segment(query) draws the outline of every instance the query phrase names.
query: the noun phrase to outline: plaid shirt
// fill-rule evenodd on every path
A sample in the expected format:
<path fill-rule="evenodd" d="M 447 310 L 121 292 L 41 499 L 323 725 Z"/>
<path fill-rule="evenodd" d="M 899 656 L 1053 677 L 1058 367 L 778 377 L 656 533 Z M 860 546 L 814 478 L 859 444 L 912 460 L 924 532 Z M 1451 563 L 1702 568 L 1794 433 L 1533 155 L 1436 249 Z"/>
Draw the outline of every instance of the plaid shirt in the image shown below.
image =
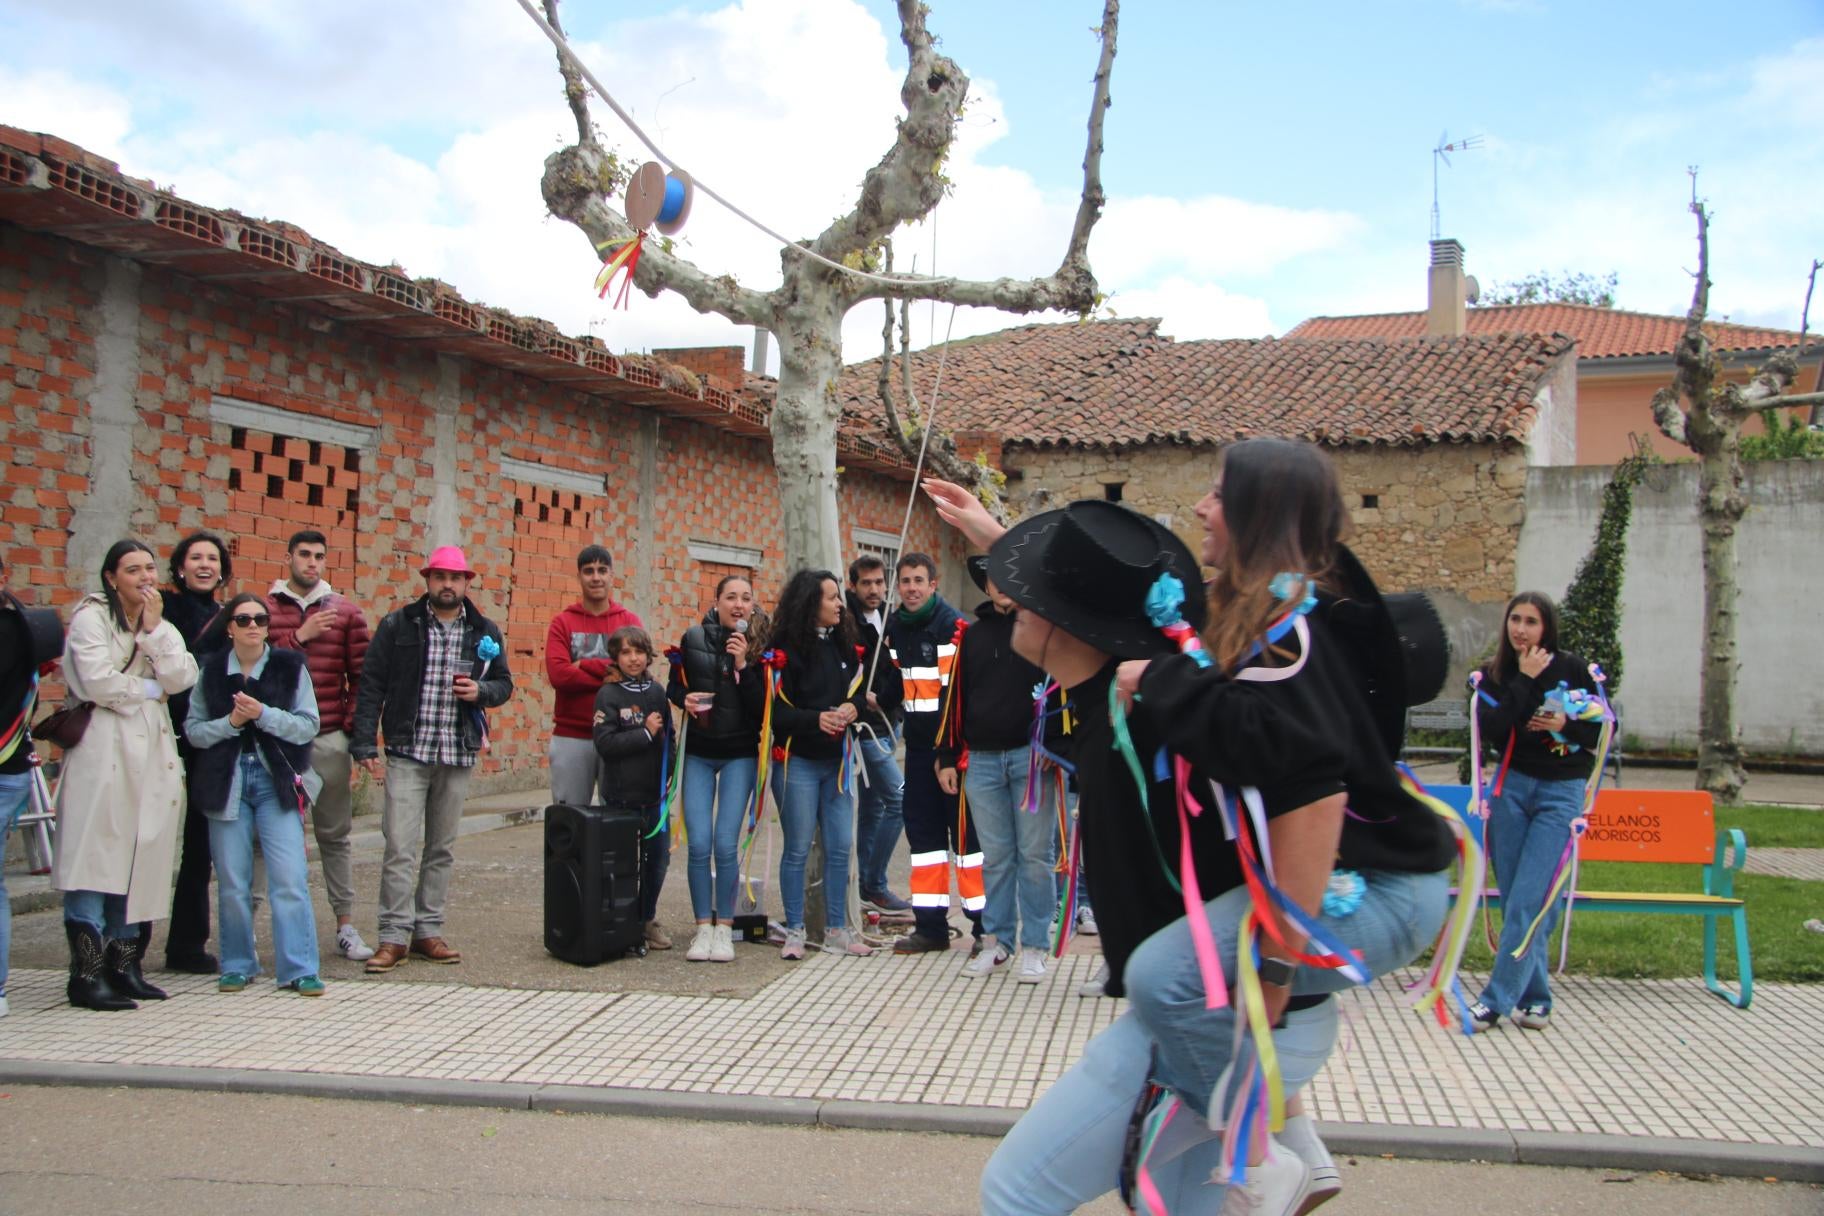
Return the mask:
<path fill-rule="evenodd" d="M 455 698 L 452 681 L 459 675 L 469 675 L 472 669 L 461 653 L 466 623 L 461 615 L 446 626 L 433 611 L 428 615 L 423 676 L 416 728 L 410 745 L 398 750 L 405 756 L 423 763 L 469 767 L 475 764 L 476 756 L 461 746 L 458 715 L 469 707 Z"/>

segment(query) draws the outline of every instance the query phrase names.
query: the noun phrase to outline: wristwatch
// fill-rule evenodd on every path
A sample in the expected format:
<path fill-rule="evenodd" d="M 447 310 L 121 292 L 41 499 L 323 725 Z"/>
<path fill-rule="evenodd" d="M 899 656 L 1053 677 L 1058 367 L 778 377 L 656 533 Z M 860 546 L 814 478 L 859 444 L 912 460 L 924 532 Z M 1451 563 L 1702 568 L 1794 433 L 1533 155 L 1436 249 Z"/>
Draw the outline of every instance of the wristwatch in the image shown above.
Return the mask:
<path fill-rule="evenodd" d="M 1256 971 L 1261 983 L 1280 988 L 1290 988 L 1298 968 L 1297 964 L 1281 958 L 1268 956 L 1262 959 Z"/>

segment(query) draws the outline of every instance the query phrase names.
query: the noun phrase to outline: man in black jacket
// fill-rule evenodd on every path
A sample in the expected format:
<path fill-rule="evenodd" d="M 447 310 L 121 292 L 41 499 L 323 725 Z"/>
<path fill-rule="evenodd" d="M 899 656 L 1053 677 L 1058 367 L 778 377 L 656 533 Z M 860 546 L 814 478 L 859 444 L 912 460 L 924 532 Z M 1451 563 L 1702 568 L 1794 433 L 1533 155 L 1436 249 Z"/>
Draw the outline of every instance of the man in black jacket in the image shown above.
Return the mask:
<path fill-rule="evenodd" d="M 888 574 L 882 558 L 864 552 L 848 566 L 846 595 L 849 611 L 857 622 L 866 652 L 863 662 L 877 672 L 876 692 L 869 694 L 869 710 L 862 714 L 855 727 L 866 778 L 858 794 L 856 852 L 859 894 L 864 905 L 890 918 L 910 916 L 912 904 L 890 890 L 886 871 L 903 829 L 903 795 L 905 781 L 895 758 L 897 713 L 904 694 L 891 657 L 877 654 L 882 640 Z M 877 677 L 883 669 L 893 677 L 889 694 Z"/>
<path fill-rule="evenodd" d="M 475 575 L 458 546 L 436 548 L 423 571 L 427 595 L 383 618 L 366 653 L 350 744 L 350 756 L 386 783 L 382 826 L 385 848 L 380 897 L 379 947 L 365 966 L 369 973 L 387 973 L 413 955 L 439 964 L 458 964 L 462 957 L 442 937 L 449 880 L 464 798 L 478 754 L 487 746 L 486 709 L 502 705 L 512 694 L 512 678 L 500 628 L 478 611 L 465 595 Z M 384 765 L 376 747 L 376 732 L 385 735 Z"/>

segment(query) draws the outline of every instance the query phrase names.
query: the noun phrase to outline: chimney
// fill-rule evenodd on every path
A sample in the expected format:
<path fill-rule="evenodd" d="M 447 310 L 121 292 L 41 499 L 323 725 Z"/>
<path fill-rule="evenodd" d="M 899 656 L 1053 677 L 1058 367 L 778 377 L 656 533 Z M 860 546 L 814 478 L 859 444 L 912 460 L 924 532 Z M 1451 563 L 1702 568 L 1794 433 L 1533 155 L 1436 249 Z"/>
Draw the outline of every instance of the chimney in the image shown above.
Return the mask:
<path fill-rule="evenodd" d="M 1440 239 L 1430 241 L 1429 289 L 1426 328 L 1426 337 L 1459 336 L 1466 332 L 1466 282 L 1463 266 L 1464 247 L 1455 239 Z"/>
<path fill-rule="evenodd" d="M 753 375 L 764 376 L 768 374 L 770 330 L 755 326 L 752 348 L 752 360 L 749 370 Z"/>

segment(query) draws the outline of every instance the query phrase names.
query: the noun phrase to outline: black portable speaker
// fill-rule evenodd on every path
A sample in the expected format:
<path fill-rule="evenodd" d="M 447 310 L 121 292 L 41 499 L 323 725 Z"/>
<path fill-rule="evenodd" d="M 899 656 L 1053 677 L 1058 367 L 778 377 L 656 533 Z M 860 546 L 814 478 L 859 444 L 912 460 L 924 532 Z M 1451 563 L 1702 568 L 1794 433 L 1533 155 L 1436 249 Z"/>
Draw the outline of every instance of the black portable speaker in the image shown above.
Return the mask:
<path fill-rule="evenodd" d="M 552 804 L 545 813 L 545 945 L 550 955 L 586 967 L 630 952 L 644 954 L 644 925 L 640 915 L 642 816 L 640 811 Z"/>

